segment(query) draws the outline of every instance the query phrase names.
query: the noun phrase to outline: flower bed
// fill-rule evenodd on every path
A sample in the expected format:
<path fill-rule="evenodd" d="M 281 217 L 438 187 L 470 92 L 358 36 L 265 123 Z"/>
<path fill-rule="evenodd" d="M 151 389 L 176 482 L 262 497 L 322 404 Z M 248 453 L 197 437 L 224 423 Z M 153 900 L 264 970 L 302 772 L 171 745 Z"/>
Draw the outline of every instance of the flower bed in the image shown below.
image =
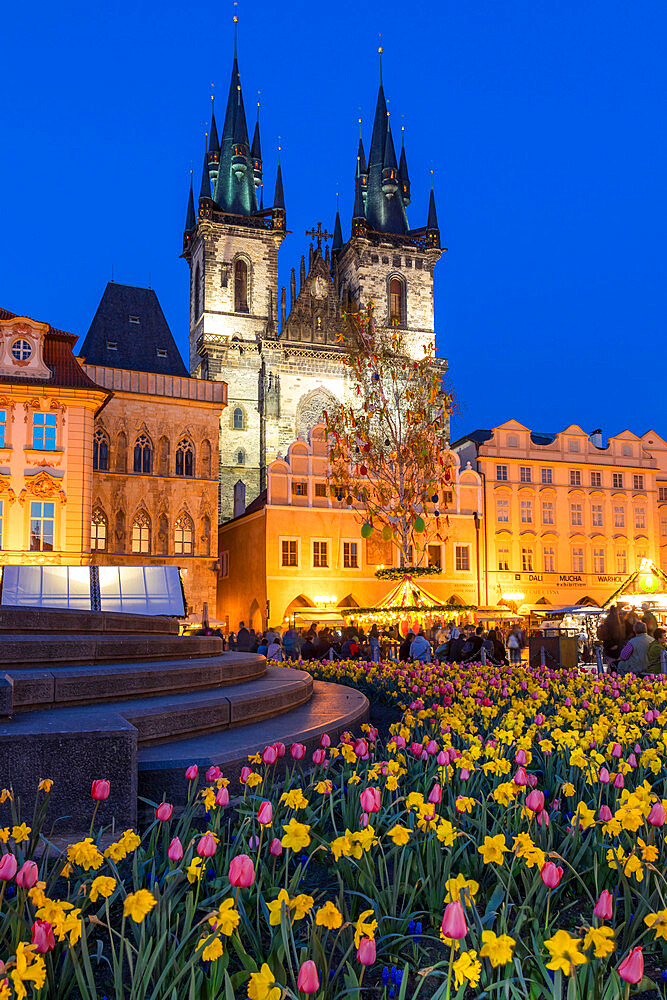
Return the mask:
<path fill-rule="evenodd" d="M 372 728 L 333 747 L 325 737 L 310 760 L 302 747 L 270 746 L 242 772 L 242 787 L 232 788 L 217 768 L 210 768 L 203 789 L 195 767 L 188 769 L 189 805 L 179 817 L 168 803 L 155 804 L 156 818 L 141 838 L 132 831 L 101 840 L 91 807 L 91 833 L 61 854 L 45 851 L 49 836 L 42 824 L 51 785 L 42 780 L 34 815 L 20 816 L 8 790 L 0 798 L 14 813 L 11 824 L 0 831 L 0 997 L 97 998 L 144 1000 L 306 997 L 392 997 L 597 998 L 611 1000 L 640 992 L 658 998 L 666 930 L 664 767 L 667 690 L 664 679 L 600 678 L 544 669 L 336 664 L 341 676 L 390 698 L 391 678 L 398 703 L 417 694 L 385 743 Z M 274 779 L 276 760 L 284 753 L 289 764 L 286 779 Z M 93 786 L 94 799 L 114 794 L 102 779 Z"/>

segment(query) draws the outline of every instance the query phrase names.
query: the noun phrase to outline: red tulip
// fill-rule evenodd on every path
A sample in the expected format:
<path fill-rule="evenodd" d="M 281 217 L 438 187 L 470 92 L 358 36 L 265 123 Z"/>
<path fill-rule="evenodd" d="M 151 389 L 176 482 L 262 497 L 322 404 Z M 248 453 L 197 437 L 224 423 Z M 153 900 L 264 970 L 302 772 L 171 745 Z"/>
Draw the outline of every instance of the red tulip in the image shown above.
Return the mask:
<path fill-rule="evenodd" d="M 663 826 L 665 823 L 665 809 L 661 802 L 656 802 L 652 806 L 647 818 L 649 823 L 654 826 L 659 827 Z"/>
<path fill-rule="evenodd" d="M 430 791 L 428 799 L 429 803 L 435 804 L 439 804 L 442 800 L 442 791 L 440 783 L 435 783 Z"/>
<path fill-rule="evenodd" d="M 550 819 L 548 811 L 544 808 L 542 811 L 537 813 L 536 817 L 538 825 L 541 826 L 548 827 L 550 823 Z"/>
<path fill-rule="evenodd" d="M 367 759 L 369 752 L 368 742 L 363 738 L 358 738 L 354 745 L 354 751 L 359 758 L 363 759 Z"/>
<path fill-rule="evenodd" d="M 262 757 L 263 762 L 268 765 L 272 765 L 276 763 L 277 759 L 277 752 L 274 746 L 267 746 L 263 752 Z"/>
<path fill-rule="evenodd" d="M 320 985 L 316 965 L 312 960 L 307 960 L 300 967 L 297 980 L 297 989 L 301 992 L 307 994 L 312 994 L 317 992 Z"/>
<path fill-rule="evenodd" d="M 190 765 L 185 772 L 185 776 L 187 780 L 195 780 L 198 775 L 198 765 Z"/>
<path fill-rule="evenodd" d="M 642 947 L 633 947 L 626 957 L 621 963 L 618 969 L 619 976 L 626 982 L 634 984 L 639 983 L 643 977 L 644 969 L 644 964 Z"/>
<path fill-rule="evenodd" d="M 376 945 L 374 939 L 367 937 L 362 937 L 360 941 L 357 953 L 357 959 L 363 966 L 370 966 L 376 961 Z"/>
<path fill-rule="evenodd" d="M 173 805 L 163 801 L 156 809 L 155 814 L 157 819 L 162 822 L 166 822 L 171 818 L 173 811 Z"/>
<path fill-rule="evenodd" d="M 209 783 L 217 780 L 223 776 L 222 772 L 218 766 L 214 765 L 210 766 L 206 773 L 206 779 Z"/>
<path fill-rule="evenodd" d="M 624 789 L 624 776 L 620 771 L 616 776 L 613 783 L 614 787 L 618 789 Z"/>
<path fill-rule="evenodd" d="M 331 746 L 331 739 L 327 733 L 322 733 L 320 740 L 320 746 L 326 749 Z"/>
<path fill-rule="evenodd" d="M 593 911 L 595 916 L 603 920 L 609 920 L 612 918 L 613 908 L 613 901 L 612 896 L 608 890 L 602 890 Z"/>
<path fill-rule="evenodd" d="M 28 860 L 22 866 L 16 875 L 16 883 L 21 887 L 27 889 L 33 888 L 39 879 L 38 867 L 34 861 Z"/>
<path fill-rule="evenodd" d="M 242 854 L 232 858 L 229 868 L 228 876 L 230 884 L 237 887 L 248 888 L 252 885 L 255 879 L 255 870 L 253 862 L 248 855 Z"/>
<path fill-rule="evenodd" d="M 516 773 L 514 777 L 514 783 L 519 786 L 524 787 L 527 783 L 527 774 L 524 767 L 521 766 L 517 768 Z"/>
<path fill-rule="evenodd" d="M 306 747 L 300 743 L 296 743 L 291 746 L 290 752 L 292 757 L 295 761 L 299 761 L 303 759 L 306 752 Z"/>
<path fill-rule="evenodd" d="M 274 745 L 278 758 L 282 758 L 285 756 L 286 748 L 284 743 L 280 742 L 276 742 Z"/>
<path fill-rule="evenodd" d="M 326 751 L 322 748 L 317 748 L 313 753 L 312 758 L 313 762 L 317 765 L 323 764 L 326 758 Z"/>
<path fill-rule="evenodd" d="M 202 857 L 208 858 L 213 856 L 217 850 L 217 844 L 215 838 L 212 833 L 207 832 L 200 838 L 196 849 L 198 854 Z"/>
<path fill-rule="evenodd" d="M 91 792 L 92 798 L 97 801 L 106 800 L 110 793 L 110 781 L 103 779 L 95 779 L 92 783 Z"/>
<path fill-rule="evenodd" d="M 241 784 L 245 784 L 253 770 L 248 766 L 244 766 L 241 770 L 239 780 Z"/>
<path fill-rule="evenodd" d="M 215 801 L 218 806 L 223 807 L 229 805 L 229 794 L 228 790 L 226 786 L 222 786 L 217 792 Z"/>
<path fill-rule="evenodd" d="M 7 882 L 14 878 L 18 867 L 16 858 L 12 853 L 7 853 L 0 856 L 0 880 Z"/>
<path fill-rule="evenodd" d="M 539 813 L 544 809 L 545 801 L 543 792 L 534 789 L 526 796 L 526 807 L 532 812 Z"/>
<path fill-rule="evenodd" d="M 283 850 L 281 840 L 278 838 L 274 838 L 271 842 L 269 846 L 269 851 L 275 858 L 281 855 Z"/>
<path fill-rule="evenodd" d="M 51 924 L 45 921 L 39 920 L 35 920 L 32 929 L 32 943 L 37 954 L 45 954 L 51 951 L 55 946 L 55 939 Z"/>
<path fill-rule="evenodd" d="M 563 867 L 557 867 L 554 863 L 547 861 L 543 866 L 540 873 L 542 880 L 546 887 L 552 889 L 558 886 L 563 876 Z"/>
<path fill-rule="evenodd" d="M 273 808 L 271 802 L 267 801 L 263 801 L 258 810 L 257 817 L 258 821 L 261 826 L 267 826 L 271 824 L 273 817 Z"/>
<path fill-rule="evenodd" d="M 368 787 L 360 793 L 360 802 L 362 810 L 367 813 L 372 813 L 379 812 L 381 805 L 381 798 L 380 789 L 373 787 Z"/>
<path fill-rule="evenodd" d="M 170 860 L 176 862 L 181 860 L 183 856 L 183 850 L 181 842 L 178 837 L 174 837 L 171 841 L 167 852 Z"/>
<path fill-rule="evenodd" d="M 463 908 L 461 901 L 458 900 L 448 903 L 444 912 L 441 928 L 443 935 L 451 939 L 461 939 L 465 937 L 468 931 Z"/>

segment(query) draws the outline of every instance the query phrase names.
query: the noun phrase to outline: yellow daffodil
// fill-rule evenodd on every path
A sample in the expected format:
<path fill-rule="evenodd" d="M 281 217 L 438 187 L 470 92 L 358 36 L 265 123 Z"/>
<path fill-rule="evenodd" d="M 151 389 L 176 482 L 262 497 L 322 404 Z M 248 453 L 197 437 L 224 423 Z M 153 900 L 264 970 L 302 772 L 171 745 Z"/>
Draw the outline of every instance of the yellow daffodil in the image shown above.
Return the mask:
<path fill-rule="evenodd" d="M 504 861 L 504 853 L 508 851 L 505 842 L 504 834 L 499 834 L 493 837 L 486 836 L 483 845 L 477 849 L 482 856 L 484 864 L 494 863 L 502 866 Z"/>
<path fill-rule="evenodd" d="M 201 879 L 205 870 L 204 859 L 198 856 L 193 858 L 193 859 L 187 867 L 186 874 L 188 880 L 192 885 Z"/>
<path fill-rule="evenodd" d="M 42 956 L 34 953 L 34 946 L 23 942 L 19 942 L 16 949 L 15 964 L 15 969 L 11 972 L 11 976 L 17 1000 L 23 1000 L 27 994 L 25 987 L 26 982 L 32 983 L 35 991 L 40 991 L 46 980 L 46 969 L 44 960 Z"/>
<path fill-rule="evenodd" d="M 583 941 L 583 950 L 586 951 L 593 947 L 595 958 L 606 958 L 615 951 L 614 932 L 612 928 L 605 926 L 598 927 L 600 928 L 592 927 L 588 928 Z"/>
<path fill-rule="evenodd" d="M 378 925 L 373 909 L 367 909 L 360 914 L 355 924 L 354 944 L 355 948 L 359 948 L 359 943 L 362 937 L 366 937 L 375 938 L 375 932 Z"/>
<path fill-rule="evenodd" d="M 476 987 L 480 981 L 481 973 L 481 964 L 477 956 L 477 951 L 470 950 L 462 953 L 454 963 L 452 969 L 454 974 L 455 986 L 458 989 L 464 982 L 468 982 L 472 987 Z"/>
<path fill-rule="evenodd" d="M 38 786 L 38 790 L 48 793 L 51 791 L 53 784 L 53 779 L 40 779 Z"/>
<path fill-rule="evenodd" d="M 296 810 L 308 808 L 309 800 L 305 798 L 302 789 L 296 788 L 282 794 L 280 800 L 281 803 L 285 804 L 288 808 Z"/>
<path fill-rule="evenodd" d="M 412 831 L 408 828 L 397 823 L 392 828 L 387 831 L 387 835 L 391 838 L 394 844 L 398 846 L 404 846 L 410 839 Z"/>
<path fill-rule="evenodd" d="M 235 909 L 234 899 L 228 898 L 221 903 L 217 911 L 209 916 L 208 921 L 210 926 L 215 930 L 228 937 L 232 935 L 239 924 L 240 920 L 239 910 Z"/>
<path fill-rule="evenodd" d="M 493 968 L 496 968 L 512 961 L 514 947 L 516 943 L 514 939 L 507 935 L 496 935 L 492 930 L 483 930 L 482 935 L 483 946 L 480 951 L 480 957 L 488 958 Z"/>
<path fill-rule="evenodd" d="M 327 901 L 317 910 L 316 917 L 316 925 L 325 927 L 330 930 L 339 929 L 342 925 L 342 915 L 333 902 Z"/>
<path fill-rule="evenodd" d="M 123 912 L 125 917 L 130 917 L 135 923 L 141 923 L 147 915 L 155 906 L 157 901 L 152 893 L 146 889 L 140 889 L 136 892 L 128 895 L 125 900 Z"/>
<path fill-rule="evenodd" d="M 93 869 L 96 870 L 100 868 L 103 863 L 103 857 L 99 850 L 90 837 L 71 845 L 67 848 L 67 858 L 70 863 L 81 867 L 85 870 Z"/>
<path fill-rule="evenodd" d="M 106 876 L 98 876 L 92 882 L 89 895 L 91 902 L 96 902 L 99 897 L 107 898 L 112 895 L 116 887 L 116 879 Z"/>
<path fill-rule="evenodd" d="M 445 903 L 458 901 L 467 906 L 471 906 L 474 902 L 479 889 L 479 883 L 471 879 L 467 879 L 463 874 L 448 878 L 446 885 L 446 893 L 444 899 Z"/>
<path fill-rule="evenodd" d="M 213 935 L 205 935 L 197 942 L 197 950 L 204 945 L 201 956 L 202 960 L 209 962 L 215 961 L 222 956 L 224 949 L 220 937 Z"/>
<path fill-rule="evenodd" d="M 282 988 L 276 985 L 275 978 L 267 963 L 263 963 L 259 972 L 251 974 L 247 989 L 247 992 L 249 1000 L 280 1000 L 282 993 Z"/>
<path fill-rule="evenodd" d="M 314 905 L 314 899 L 312 896 L 302 893 L 290 900 L 290 907 L 293 911 L 294 920 L 301 920 L 310 912 Z"/>
<path fill-rule="evenodd" d="M 289 916 L 290 910 L 290 899 L 289 894 L 286 889 L 281 889 L 276 900 L 268 902 L 267 907 L 269 911 L 269 922 L 270 926 L 280 926 L 283 909 L 283 907 Z"/>
<path fill-rule="evenodd" d="M 31 828 L 24 823 L 13 826 L 11 835 L 15 842 L 17 844 L 28 841 L 30 837 Z"/>
<path fill-rule="evenodd" d="M 306 847 L 310 844 L 310 825 L 299 823 L 295 818 L 291 818 L 283 827 L 284 833 L 281 843 L 284 848 L 290 848 L 295 851 L 299 851 Z"/>
<path fill-rule="evenodd" d="M 544 942 L 551 956 L 551 961 L 547 963 L 547 968 L 555 971 L 559 970 L 568 975 L 573 975 L 576 967 L 587 963 L 586 955 L 580 949 L 583 939 L 574 937 L 564 930 L 559 930 L 550 938 Z"/>

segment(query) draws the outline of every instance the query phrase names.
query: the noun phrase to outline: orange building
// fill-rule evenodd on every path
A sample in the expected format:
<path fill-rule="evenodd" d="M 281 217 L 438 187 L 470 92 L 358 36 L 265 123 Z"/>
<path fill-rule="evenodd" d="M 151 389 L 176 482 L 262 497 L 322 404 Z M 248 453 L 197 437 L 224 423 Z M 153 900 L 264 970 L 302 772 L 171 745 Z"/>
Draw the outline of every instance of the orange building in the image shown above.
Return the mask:
<path fill-rule="evenodd" d="M 601 605 L 646 557 L 659 561 L 661 546 L 664 565 L 667 536 L 667 444 L 652 432 L 641 439 L 627 430 L 604 441 L 599 430 L 590 435 L 574 424 L 557 434 L 537 434 L 513 419 L 495 428 L 473 432 L 452 444 L 463 465 L 469 461 L 482 478 L 484 536 L 481 555 L 485 605 L 494 605 L 504 597 L 520 605 L 568 605 L 588 600 Z"/>
<path fill-rule="evenodd" d="M 83 565 L 90 563 L 90 525 L 93 483 L 92 455 L 95 417 L 109 399 L 109 392 L 92 381 L 81 368 L 72 352 L 77 337 L 28 318 L 0 309 L 0 565 L 16 563 Z"/>
<path fill-rule="evenodd" d="M 336 619 L 338 607 L 373 607 L 395 585 L 374 575 L 379 566 L 398 565 L 397 550 L 377 534 L 366 540 L 359 535 L 364 511 L 332 499 L 327 483 L 328 450 L 323 426 L 317 424 L 311 432 L 309 442 L 298 440 L 290 446 L 286 458 L 279 457 L 267 467 L 267 490 L 240 515 L 219 527 L 221 577 L 218 586 L 218 617 L 235 629 L 241 619 L 257 629 L 281 625 L 298 611 L 322 621 Z M 443 540 L 428 544 L 428 564 L 440 567 L 441 572 L 424 580 L 425 587 L 444 602 L 479 605 L 483 584 L 479 576 L 477 554 L 480 543 L 481 478 L 473 469 L 459 469 L 458 457 L 454 456 L 456 472 L 447 515 L 441 515 Z"/>

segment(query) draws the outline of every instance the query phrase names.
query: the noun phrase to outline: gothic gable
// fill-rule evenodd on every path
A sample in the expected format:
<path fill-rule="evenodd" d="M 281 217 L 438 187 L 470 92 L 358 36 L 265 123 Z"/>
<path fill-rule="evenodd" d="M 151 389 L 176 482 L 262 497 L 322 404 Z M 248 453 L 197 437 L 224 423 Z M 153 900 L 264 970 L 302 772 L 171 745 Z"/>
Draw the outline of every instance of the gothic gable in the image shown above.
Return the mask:
<path fill-rule="evenodd" d="M 341 304 L 327 266 L 319 251 L 313 251 L 311 258 L 310 268 L 287 319 L 282 339 L 325 346 L 338 346 L 344 327 L 344 322 Z"/>

